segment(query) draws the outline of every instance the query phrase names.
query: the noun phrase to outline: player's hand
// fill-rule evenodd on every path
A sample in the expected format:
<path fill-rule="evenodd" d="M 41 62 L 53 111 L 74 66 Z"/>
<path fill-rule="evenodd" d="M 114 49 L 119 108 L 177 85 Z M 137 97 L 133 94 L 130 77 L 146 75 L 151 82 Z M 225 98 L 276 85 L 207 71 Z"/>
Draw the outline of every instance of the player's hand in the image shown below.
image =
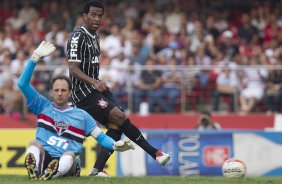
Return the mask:
<path fill-rule="evenodd" d="M 120 140 L 118 141 L 114 144 L 114 149 L 115 151 L 119 151 L 121 152 L 126 151 L 132 149 L 134 150 L 135 149 L 130 140 L 124 140 L 126 141 Z"/>
<path fill-rule="evenodd" d="M 96 90 L 97 90 L 102 93 L 103 92 L 107 91 L 108 89 L 109 91 L 109 88 L 106 82 L 102 81 L 97 81 L 94 85 Z"/>
<path fill-rule="evenodd" d="M 41 43 L 34 51 L 31 57 L 31 61 L 32 60 L 36 62 L 40 61 L 38 60 L 44 57 L 48 56 L 54 52 L 56 48 L 55 47 L 54 45 L 45 41 L 42 41 Z"/>

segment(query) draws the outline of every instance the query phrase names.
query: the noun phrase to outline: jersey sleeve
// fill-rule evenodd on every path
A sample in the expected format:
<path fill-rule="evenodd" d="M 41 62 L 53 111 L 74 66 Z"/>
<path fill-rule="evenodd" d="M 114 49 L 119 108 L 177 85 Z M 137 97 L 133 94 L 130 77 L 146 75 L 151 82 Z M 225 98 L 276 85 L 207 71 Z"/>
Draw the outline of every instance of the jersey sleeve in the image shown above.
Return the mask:
<path fill-rule="evenodd" d="M 27 102 L 27 105 L 30 110 L 36 115 L 39 115 L 42 110 L 51 103 L 50 101 L 43 96 L 39 94 L 37 94 L 35 98 L 31 101 Z"/>
<path fill-rule="evenodd" d="M 26 98 L 27 100 L 27 105 L 31 111 L 37 115 L 43 110 L 45 106 L 46 106 L 51 102 L 44 97 L 39 94 L 31 85 L 30 82 L 32 75 L 33 72 L 36 65 L 36 63 L 31 60 L 29 60 L 20 77 L 18 82 L 18 86 Z"/>
<path fill-rule="evenodd" d="M 83 49 L 81 48 L 83 48 L 85 44 L 85 40 L 84 35 L 77 31 L 74 31 L 71 35 L 68 41 L 67 46 L 67 53 L 68 61 L 71 62 L 81 62 L 82 56 L 83 52 L 82 54 Z"/>
<path fill-rule="evenodd" d="M 96 121 L 85 111 L 83 111 L 84 115 L 86 119 L 85 130 L 85 136 L 89 136 L 92 131 L 97 127 Z"/>

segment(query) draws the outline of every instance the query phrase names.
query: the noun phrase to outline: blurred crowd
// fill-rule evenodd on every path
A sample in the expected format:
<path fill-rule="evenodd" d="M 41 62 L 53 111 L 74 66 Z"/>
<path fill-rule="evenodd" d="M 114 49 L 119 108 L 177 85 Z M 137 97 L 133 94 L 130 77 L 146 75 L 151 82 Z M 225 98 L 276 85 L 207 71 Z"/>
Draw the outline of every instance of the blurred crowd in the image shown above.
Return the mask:
<path fill-rule="evenodd" d="M 99 32 L 102 54 L 100 60 L 101 68 L 100 79 L 108 82 L 115 97 L 124 108 L 128 110 L 128 99 L 132 101 L 131 112 L 139 112 L 141 103 L 146 101 L 150 113 L 160 112 L 164 113 L 179 112 L 181 104 L 185 101 L 184 108 L 188 111 L 198 110 L 200 105 L 209 106 L 213 112 L 222 111 L 224 102 L 228 112 L 264 112 L 273 113 L 282 111 L 282 1 L 268 0 L 237 0 L 214 1 L 202 0 L 154 0 L 127 0 L 121 1 L 105 0 L 105 15 Z M 43 40 L 53 43 L 57 49 L 55 54 L 47 58 L 41 63 L 43 69 L 36 72 L 32 82 L 36 89 L 49 98 L 48 83 L 51 77 L 57 74 L 63 74 L 68 75 L 67 61 L 65 56 L 66 44 L 70 32 L 83 24 L 82 0 L 74 0 L 70 1 L 64 0 L 43 1 L 31 0 L 1 0 L 0 5 L 0 113 L 7 113 L 17 117 L 23 106 L 23 99 L 15 85 L 20 73 L 32 51 Z"/>

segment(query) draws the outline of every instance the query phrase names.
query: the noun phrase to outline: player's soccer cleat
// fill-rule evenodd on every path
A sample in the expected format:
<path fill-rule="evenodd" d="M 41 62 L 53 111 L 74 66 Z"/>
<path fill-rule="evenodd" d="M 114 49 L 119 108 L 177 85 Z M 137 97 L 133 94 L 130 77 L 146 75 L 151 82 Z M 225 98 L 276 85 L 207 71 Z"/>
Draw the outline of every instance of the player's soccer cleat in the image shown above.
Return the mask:
<path fill-rule="evenodd" d="M 40 180 L 47 180 L 52 179 L 53 175 L 56 174 L 57 170 L 58 170 L 59 162 L 57 159 L 55 159 L 51 161 L 48 165 L 43 174 L 43 175 L 40 176 Z"/>
<path fill-rule="evenodd" d="M 164 166 L 170 159 L 170 155 L 159 150 L 156 152 L 156 160 L 160 165 Z"/>
<path fill-rule="evenodd" d="M 110 177 L 110 174 L 109 176 L 105 170 L 104 172 L 104 170 L 99 172 L 96 168 L 93 168 L 90 174 L 89 175 L 89 176 L 104 177 Z"/>
<path fill-rule="evenodd" d="M 96 175 L 99 177 L 110 177 L 110 174 L 109 176 L 107 172 L 103 170 L 103 171 L 100 172 Z"/>
<path fill-rule="evenodd" d="M 36 169 L 35 171 L 36 165 L 36 161 L 34 155 L 32 153 L 28 153 L 25 158 L 25 166 L 27 170 L 29 178 L 31 179 L 29 180 L 36 180 L 38 179 L 38 175 Z"/>

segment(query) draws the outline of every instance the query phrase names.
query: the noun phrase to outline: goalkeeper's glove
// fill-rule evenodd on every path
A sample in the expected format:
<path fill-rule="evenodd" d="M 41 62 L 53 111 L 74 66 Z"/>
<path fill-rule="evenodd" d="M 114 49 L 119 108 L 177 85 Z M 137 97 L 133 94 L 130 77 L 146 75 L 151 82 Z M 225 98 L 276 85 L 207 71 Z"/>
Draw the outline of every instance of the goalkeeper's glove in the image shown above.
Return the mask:
<path fill-rule="evenodd" d="M 126 151 L 132 149 L 134 150 L 135 149 L 133 145 L 132 145 L 130 140 L 124 140 L 126 141 L 120 140 L 114 143 L 114 149 L 115 151 L 119 151 L 121 152 Z"/>
<path fill-rule="evenodd" d="M 38 60 L 44 57 L 48 56 L 54 52 L 56 48 L 55 47 L 54 45 L 45 41 L 42 41 L 41 43 L 34 51 L 31 57 L 31 61 L 32 60 L 36 62 L 40 61 Z"/>

